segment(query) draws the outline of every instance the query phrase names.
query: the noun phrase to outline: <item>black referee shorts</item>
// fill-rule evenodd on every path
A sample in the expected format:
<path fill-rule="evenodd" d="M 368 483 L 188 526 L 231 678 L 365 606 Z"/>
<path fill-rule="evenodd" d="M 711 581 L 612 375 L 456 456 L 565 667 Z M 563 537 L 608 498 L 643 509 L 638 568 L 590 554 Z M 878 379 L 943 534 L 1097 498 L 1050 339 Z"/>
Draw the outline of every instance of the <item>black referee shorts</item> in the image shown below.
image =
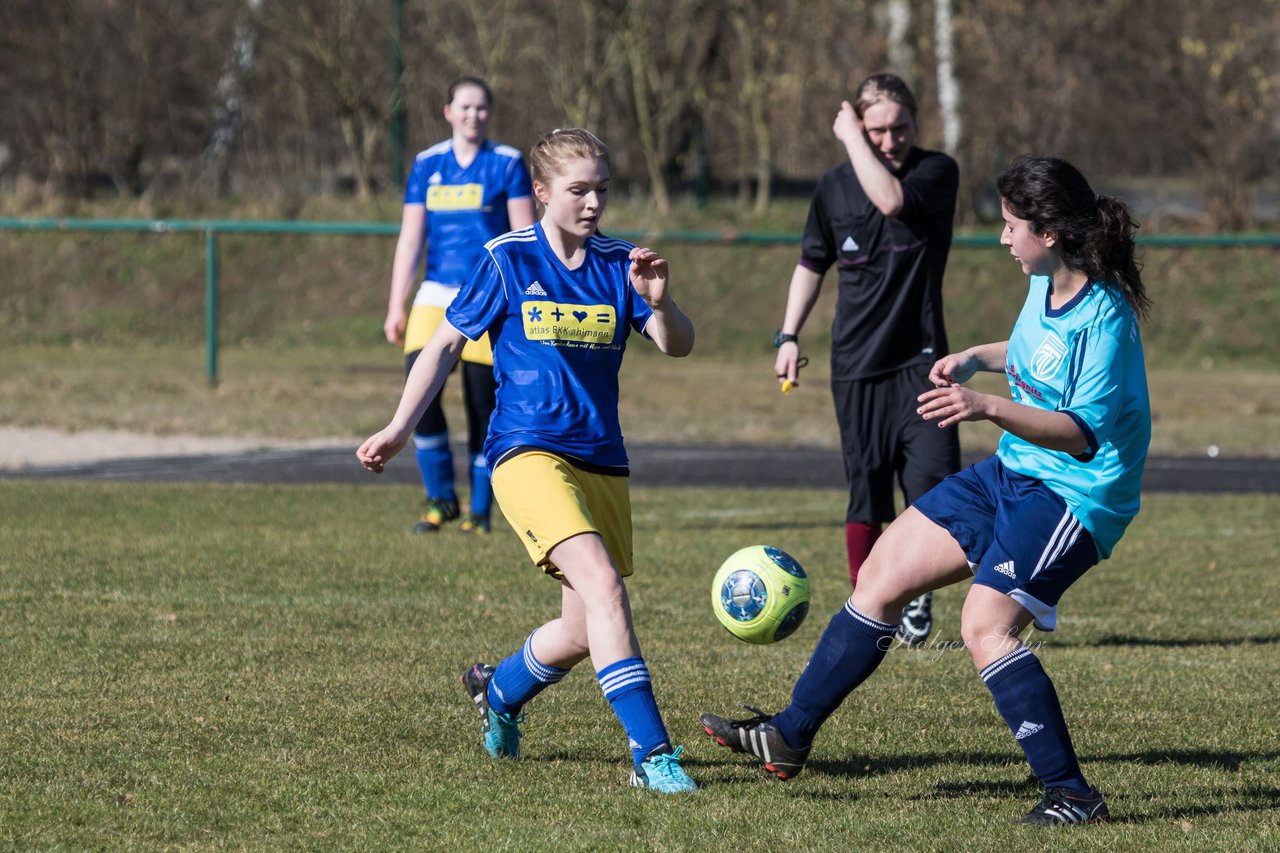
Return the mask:
<path fill-rule="evenodd" d="M 895 517 L 894 486 L 897 481 L 907 505 L 961 467 L 957 427 L 940 429 L 935 422 L 927 422 L 916 413 L 918 395 L 933 387 L 928 377 L 931 364 L 922 364 L 868 379 L 831 382 L 849 492 L 846 523 L 885 524 Z"/>

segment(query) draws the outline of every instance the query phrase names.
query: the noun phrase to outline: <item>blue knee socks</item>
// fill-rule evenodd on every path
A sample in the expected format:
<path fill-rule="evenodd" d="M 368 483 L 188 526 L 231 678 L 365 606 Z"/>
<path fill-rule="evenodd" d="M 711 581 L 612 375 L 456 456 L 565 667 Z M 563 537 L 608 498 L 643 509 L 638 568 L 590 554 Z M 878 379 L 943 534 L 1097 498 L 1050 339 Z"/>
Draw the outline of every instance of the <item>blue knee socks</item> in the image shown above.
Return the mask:
<path fill-rule="evenodd" d="M 534 656 L 531 645 L 534 634 L 530 634 L 520 650 L 500 663 L 489 682 L 488 697 L 491 708 L 497 712 L 507 714 L 518 713 L 525 704 L 543 690 L 563 679 L 570 670 L 551 667 L 541 663 Z"/>
<path fill-rule="evenodd" d="M 484 517 L 488 517 L 492 507 L 492 489 L 486 457 L 482 454 L 471 454 L 470 461 L 470 481 L 471 487 L 470 510 L 473 515 Z"/>
<path fill-rule="evenodd" d="M 631 657 L 606 666 L 596 674 L 605 696 L 628 735 L 634 763 L 638 767 L 650 753 L 663 747 L 670 747 L 669 737 L 660 715 L 653 692 L 649 671 L 642 657 Z"/>
<path fill-rule="evenodd" d="M 995 701 L 996 708 L 1014 734 L 1034 773 L 1045 787 L 1063 787 L 1083 793 L 1090 791 L 1090 787 L 1081 772 L 1054 687 L 1037 658 L 1027 647 L 1023 646 L 988 665 L 980 673 Z"/>
<path fill-rule="evenodd" d="M 895 626 L 869 617 L 846 602 L 846 606 L 832 617 L 806 667 L 793 688 L 791 703 L 771 721 L 792 747 L 801 749 L 810 746 L 819 728 L 851 692 L 879 666 L 892 642 Z"/>
<path fill-rule="evenodd" d="M 452 454 L 450 450 L 448 432 L 425 436 L 414 434 L 413 439 L 416 451 L 416 456 L 427 497 L 431 499 L 456 502 L 455 479 Z"/>

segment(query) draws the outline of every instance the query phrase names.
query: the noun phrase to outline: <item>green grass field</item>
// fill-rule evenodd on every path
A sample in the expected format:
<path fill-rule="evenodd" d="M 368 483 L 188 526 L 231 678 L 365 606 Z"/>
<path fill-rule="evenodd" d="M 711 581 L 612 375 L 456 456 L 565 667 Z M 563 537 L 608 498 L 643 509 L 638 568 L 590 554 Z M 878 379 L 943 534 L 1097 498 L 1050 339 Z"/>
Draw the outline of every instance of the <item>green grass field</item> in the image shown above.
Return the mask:
<path fill-rule="evenodd" d="M 478 718 L 456 681 L 465 664 L 508 654 L 556 607 L 555 587 L 535 572 L 505 525 L 481 541 L 446 532 L 427 540 L 404 532 L 408 486 L 284 487 L 4 483 L 0 482 L 0 612 L 7 684 L 0 692 L 0 843 L 5 849 L 330 849 L 972 850 L 977 849 L 1275 850 L 1280 844 L 1280 740 L 1274 722 L 1280 581 L 1274 569 L 1280 496 L 1151 496 L 1114 559 L 1089 573 L 1063 601 L 1060 632 L 1030 638 L 1059 688 L 1086 771 L 1107 794 L 1116 821 L 1109 826 L 1043 832 L 1012 824 L 1037 798 L 1019 752 L 963 652 L 953 649 L 962 589 L 939 594 L 937 644 L 920 651 L 897 650 L 824 728 L 804 776 L 781 784 L 703 737 L 695 720 L 700 711 L 734 712 L 741 701 L 777 709 L 845 590 L 838 492 L 678 490 L 634 491 L 639 569 L 631 585 L 638 629 L 668 723 L 703 790 L 684 798 L 665 798 L 629 788 L 626 742 L 586 667 L 529 705 L 521 762 L 494 764 L 479 748 Z M 747 647 L 723 632 L 709 612 L 709 581 L 724 555 L 758 541 L 784 547 L 810 568 L 814 613 L 795 636 L 772 648 Z"/>

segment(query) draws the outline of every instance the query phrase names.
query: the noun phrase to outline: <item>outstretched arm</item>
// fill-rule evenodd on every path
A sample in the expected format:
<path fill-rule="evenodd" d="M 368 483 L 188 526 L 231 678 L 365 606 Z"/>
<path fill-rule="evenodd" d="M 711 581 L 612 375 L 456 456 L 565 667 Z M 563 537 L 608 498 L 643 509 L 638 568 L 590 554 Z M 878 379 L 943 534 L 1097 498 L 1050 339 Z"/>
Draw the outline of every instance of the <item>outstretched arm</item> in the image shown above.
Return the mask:
<path fill-rule="evenodd" d="M 631 264 L 629 273 L 631 285 L 653 310 L 653 314 L 643 329 L 663 353 L 675 357 L 684 357 L 692 351 L 695 335 L 693 323 L 674 302 L 669 293 L 669 274 L 667 261 L 648 248 L 636 247 L 630 253 Z"/>
<path fill-rule="evenodd" d="M 931 369 L 929 377 L 935 386 L 942 388 L 967 382 L 977 372 L 1004 372 L 1007 353 L 1007 340 L 973 347 L 958 353 L 950 354 L 938 360 Z"/>
<path fill-rule="evenodd" d="M 1089 451 L 1088 440 L 1075 420 L 1065 413 L 1049 411 L 1020 404 L 1000 396 L 979 393 L 961 385 L 979 371 L 1002 372 L 1005 366 L 1007 341 L 974 347 L 938 360 L 930 371 L 930 378 L 937 387 L 920 395 L 918 413 L 926 420 L 938 420 L 938 427 L 948 427 L 963 421 L 988 420 L 1010 433 L 1045 448 L 1077 455 Z"/>
<path fill-rule="evenodd" d="M 421 352 L 407 378 L 400 402 L 390 424 L 363 442 L 356 454 L 360 462 L 371 471 L 381 473 L 389 461 L 403 448 L 430 401 L 437 395 L 461 353 L 467 339 L 448 322 L 443 321 Z"/>

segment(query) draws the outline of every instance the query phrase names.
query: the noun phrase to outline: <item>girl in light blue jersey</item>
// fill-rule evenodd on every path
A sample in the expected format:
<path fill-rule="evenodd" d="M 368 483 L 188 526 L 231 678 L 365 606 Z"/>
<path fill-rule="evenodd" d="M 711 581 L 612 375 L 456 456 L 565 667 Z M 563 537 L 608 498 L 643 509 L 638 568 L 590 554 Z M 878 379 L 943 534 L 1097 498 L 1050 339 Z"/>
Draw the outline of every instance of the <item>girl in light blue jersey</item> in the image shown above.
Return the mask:
<path fill-rule="evenodd" d="M 486 139 L 493 101 L 489 88 L 480 77 L 462 76 L 451 84 L 442 114 L 452 129 L 452 137 L 417 154 L 405 191 L 401 230 L 394 256 L 391 286 L 384 332 L 389 343 L 403 347 L 407 373 L 482 253 L 483 243 L 497 235 L 532 224 L 534 211 L 529 177 L 520 150 Z M 492 498 L 487 463 L 481 449 L 494 403 L 495 383 L 488 340 L 482 337 L 465 348 L 461 356 L 463 393 L 468 430 L 470 509 L 458 527 L 465 533 L 488 533 Z M 432 400 L 414 429 L 415 451 L 427 502 L 414 533 L 432 533 L 462 514 L 455 483 L 454 463 L 445 411 L 438 396 Z M 424 277 L 419 281 L 416 275 L 425 248 Z"/>
<path fill-rule="evenodd" d="M 481 714 L 483 746 L 495 758 L 518 758 L 525 704 L 589 657 L 603 693 L 627 733 L 633 766 L 631 784 L 665 793 L 683 793 L 697 788 L 681 765 L 682 748 L 672 745 L 656 703 L 649 672 L 636 637 L 624 578 L 632 574 L 632 533 L 627 460 L 618 419 L 618 376 L 629 333 L 638 332 L 669 356 L 685 356 L 693 349 L 694 327 L 670 296 L 667 262 L 651 250 L 597 233 L 607 202 L 610 178 L 608 150 L 585 130 L 558 130 L 543 136 L 530 154 L 534 193 L 546 210 L 539 223 L 486 242 L 481 260 L 411 370 L 392 423 L 365 442 L 356 454 L 368 469 L 379 472 L 406 443 L 418 419 L 467 343 L 489 335 L 498 382 L 497 403 L 485 446 L 499 507 L 537 566 L 560 583 L 561 615 L 535 630 L 514 653 L 494 667 L 477 662 L 463 674 L 463 684 Z"/>
<path fill-rule="evenodd" d="M 701 724 L 719 743 L 760 758 L 771 772 L 785 779 L 800 772 L 819 728 L 845 697 L 875 670 L 892 644 L 895 618 L 905 602 L 927 591 L 972 578 L 962 613 L 961 636 L 995 703 L 1045 790 L 1042 800 L 1021 820 L 1034 824 L 1097 823 L 1109 818 L 1105 801 L 1081 772 L 1053 684 L 1019 634 L 1030 625 L 1053 631 L 1059 598 L 1086 570 L 1107 557 L 1137 512 L 1151 421 L 1138 319 L 1149 306 L 1134 254 L 1134 224 L 1123 202 L 1095 194 L 1079 170 L 1059 158 L 1022 158 L 1010 165 L 998 179 L 1005 225 L 1001 240 L 1031 279 L 1028 296 L 1009 339 L 946 356 L 935 363 L 929 377 L 936 387 L 919 396 L 919 416 L 946 429 L 962 421 L 989 420 L 1006 430 L 994 456 L 941 482 L 899 516 L 875 545 L 852 596 L 831 621 L 793 691 L 791 704 L 779 714 L 734 721 L 706 713 Z M 962 385 L 980 370 L 1006 373 L 1011 398 L 979 393 Z"/>

